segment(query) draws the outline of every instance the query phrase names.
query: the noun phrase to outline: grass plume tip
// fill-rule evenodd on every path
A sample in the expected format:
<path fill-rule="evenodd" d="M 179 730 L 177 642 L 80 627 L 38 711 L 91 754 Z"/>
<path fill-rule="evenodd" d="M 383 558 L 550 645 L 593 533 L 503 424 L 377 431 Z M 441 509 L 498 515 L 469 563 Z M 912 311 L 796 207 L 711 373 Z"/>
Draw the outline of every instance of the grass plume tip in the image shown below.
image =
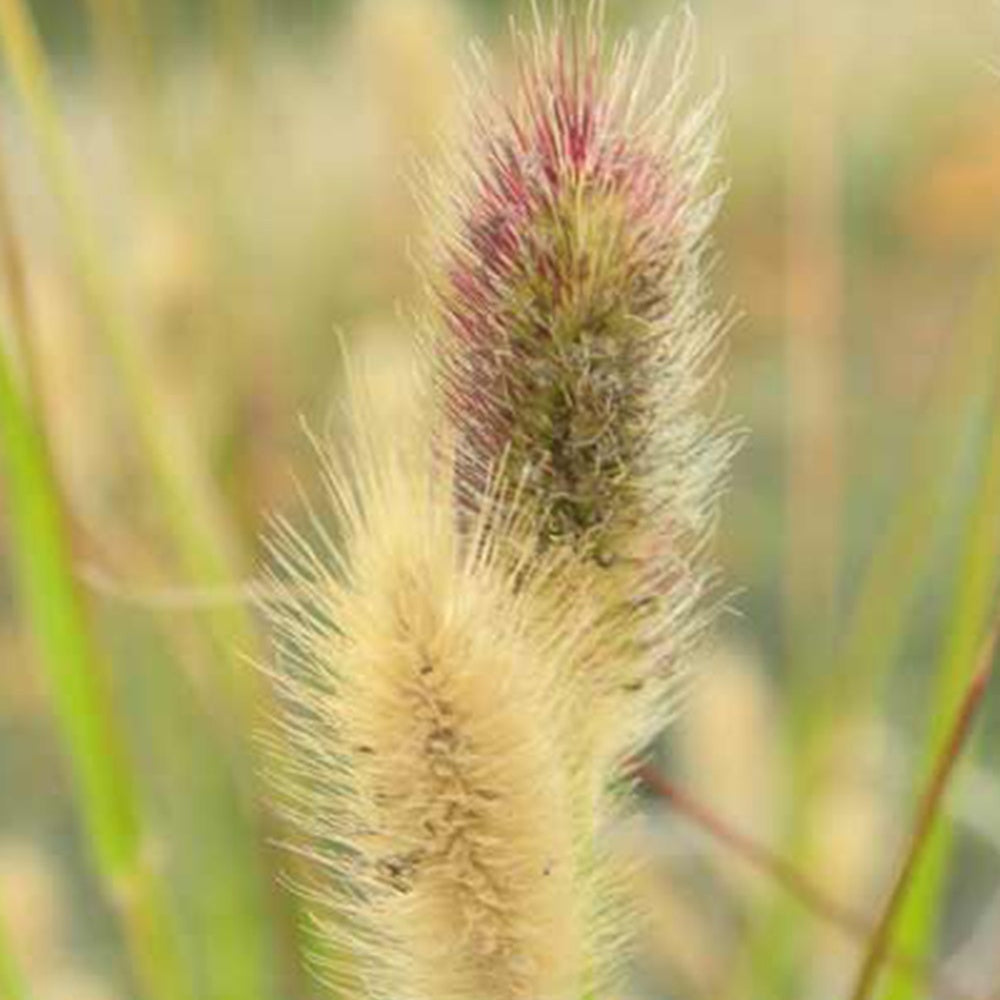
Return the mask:
<path fill-rule="evenodd" d="M 537 547 L 570 549 L 583 560 L 619 641 L 619 650 L 580 678 L 584 705 L 605 704 L 618 756 L 626 755 L 662 726 L 677 694 L 691 647 L 709 618 L 714 575 L 707 556 L 719 488 L 734 445 L 704 400 L 724 322 L 707 300 L 708 232 L 721 196 L 710 178 L 716 134 L 714 99 L 692 106 L 685 96 L 694 52 L 691 23 L 679 34 L 670 80 L 658 91 L 654 71 L 666 32 L 643 54 L 631 38 L 612 46 L 603 36 L 603 3 L 592 3 L 583 17 L 556 11 L 548 24 L 537 13 L 532 30 L 514 33 L 516 83 L 512 96 L 497 96 L 485 68 L 469 89 L 469 137 L 438 178 L 427 208 L 438 230 L 429 271 L 431 348 L 443 408 L 458 443 L 457 487 L 465 507 L 478 511 L 501 462 L 507 482 L 500 495 L 526 497 L 539 509 Z"/>

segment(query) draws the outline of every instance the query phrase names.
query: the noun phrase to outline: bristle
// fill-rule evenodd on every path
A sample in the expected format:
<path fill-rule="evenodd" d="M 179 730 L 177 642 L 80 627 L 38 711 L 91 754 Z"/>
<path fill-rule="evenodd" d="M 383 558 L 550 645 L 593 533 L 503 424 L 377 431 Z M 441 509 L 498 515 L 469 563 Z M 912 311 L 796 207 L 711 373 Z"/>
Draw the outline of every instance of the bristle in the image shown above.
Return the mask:
<path fill-rule="evenodd" d="M 486 83 L 470 95 L 471 141 L 442 180 L 431 209 L 437 230 L 448 219 L 431 267 L 433 344 L 441 398 L 459 445 L 457 484 L 463 503 L 477 510 L 496 463 L 503 457 L 509 485 L 541 509 L 538 550 L 564 547 L 584 558 L 606 612 L 616 619 L 623 652 L 586 680 L 585 703 L 595 695 L 638 706 L 631 724 L 614 711 L 623 754 L 660 726 L 679 685 L 688 649 L 704 624 L 712 574 L 705 559 L 718 485 L 733 446 L 700 405 L 722 322 L 707 305 L 704 284 L 706 232 L 718 205 L 718 192 L 705 184 L 714 142 L 712 102 L 682 112 L 692 47 L 689 27 L 678 44 L 674 77 L 659 100 L 650 88 L 652 53 L 640 60 L 630 39 L 609 51 L 601 34 L 602 4 L 592 4 L 585 19 L 557 13 L 548 29 L 537 14 L 533 33 L 515 35 L 518 89 L 510 101 L 492 97 Z"/>
<path fill-rule="evenodd" d="M 420 431 L 394 435 L 363 406 L 353 422 L 356 446 L 348 456 L 328 458 L 327 482 L 342 536 L 334 563 L 286 527 L 274 547 L 287 595 L 271 608 L 284 653 L 276 678 L 286 707 L 275 742 L 301 849 L 322 869 L 310 893 L 326 939 L 351 955 L 353 983 L 338 982 L 366 996 L 475 1000 L 579 997 L 614 948 L 593 896 L 601 875 L 573 764 L 563 747 L 565 726 L 559 679 L 587 629 L 586 615 L 555 619 L 524 607 L 543 589 L 550 594 L 564 575 L 541 563 L 521 569 L 516 592 L 497 544 L 496 519 L 488 536 L 475 527 L 460 533 L 441 439 Z"/>

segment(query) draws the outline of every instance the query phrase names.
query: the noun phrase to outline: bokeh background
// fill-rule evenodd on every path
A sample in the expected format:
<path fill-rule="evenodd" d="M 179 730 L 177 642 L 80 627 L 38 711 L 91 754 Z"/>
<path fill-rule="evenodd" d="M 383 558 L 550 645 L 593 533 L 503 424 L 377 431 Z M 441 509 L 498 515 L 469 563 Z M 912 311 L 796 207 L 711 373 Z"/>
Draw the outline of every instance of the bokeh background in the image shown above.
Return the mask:
<path fill-rule="evenodd" d="M 410 348 L 422 290 L 416 260 L 428 228 L 406 179 L 416 158 L 434 159 L 461 99 L 455 76 L 476 36 L 495 48 L 500 75 L 509 63 L 508 15 L 527 5 L 485 0 L 34 0 L 0 0 L 4 46 L 0 96 L 3 268 L 0 343 L 39 417 L 63 498 L 74 569 L 108 676 L 115 729 L 144 822 L 143 863 L 160 878 L 195 1000 L 302 1000 L 323 995 L 301 966 L 296 906 L 274 875 L 287 861 L 251 762 L 262 692 L 248 661 L 264 654 L 249 587 L 264 558 L 258 535 L 273 510 L 299 519 L 317 475 L 300 422 L 336 428 L 343 342 L 395 392 L 394 370 Z M 685 809 L 647 792 L 643 819 L 620 832 L 623 850 L 643 853 L 653 874 L 642 885 L 653 917 L 642 934 L 630 990 L 637 998 L 846 998 L 902 853 L 918 797 L 995 614 L 1000 525 L 1000 12 L 989 0 L 692 0 L 699 31 L 695 92 L 721 85 L 726 129 L 717 173 L 730 187 L 716 233 L 715 298 L 734 315 L 718 397 L 708 401 L 747 430 L 719 523 L 719 550 L 731 604 L 704 650 L 702 678 L 687 708 L 653 752 L 660 771 L 716 815 L 776 853 L 855 926 L 751 863 L 728 838 L 701 830 Z M 12 481 L 0 479 L 0 932 L 29 995 L 40 1000 L 146 1000 L 127 955 L 112 899 L 92 857 L 54 686 L 24 580 L 43 545 L 11 514 Z M 1000 979 L 1000 698 L 993 692 L 965 753 L 928 859 L 899 925 L 895 947 L 920 961 L 881 980 L 884 997 L 996 998 Z M 609 22 L 644 37 L 678 6 L 663 0 L 609 0 Z M 26 63 L 19 11 L 35 19 L 46 64 Z"/>

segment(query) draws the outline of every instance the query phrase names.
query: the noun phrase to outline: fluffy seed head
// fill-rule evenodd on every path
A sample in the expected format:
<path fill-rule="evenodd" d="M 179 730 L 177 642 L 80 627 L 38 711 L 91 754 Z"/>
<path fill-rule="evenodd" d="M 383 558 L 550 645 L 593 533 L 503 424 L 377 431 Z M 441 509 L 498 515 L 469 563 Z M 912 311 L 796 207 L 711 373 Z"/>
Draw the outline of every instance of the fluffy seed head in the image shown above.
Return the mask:
<path fill-rule="evenodd" d="M 632 654 L 615 657 L 621 668 L 603 672 L 598 686 L 621 693 L 650 692 L 661 703 L 703 618 L 698 610 L 708 578 L 703 557 L 718 478 L 731 446 L 698 407 L 721 323 L 706 305 L 703 280 L 706 231 L 719 197 L 704 184 L 713 149 L 712 103 L 684 112 L 683 91 L 693 48 L 689 30 L 678 45 L 673 78 L 659 98 L 650 89 L 654 53 L 639 59 L 631 40 L 609 50 L 600 34 L 601 3 L 592 3 L 583 22 L 557 13 L 551 30 L 537 23 L 531 35 L 516 35 L 517 88 L 510 100 L 491 96 L 486 85 L 473 89 L 471 139 L 440 185 L 434 218 L 453 220 L 438 244 L 432 272 L 434 349 L 445 408 L 459 441 L 458 483 L 464 504 L 477 510 L 491 471 L 503 457 L 508 492 L 531 497 L 542 511 L 538 548 L 567 547 L 587 560 Z"/>
<path fill-rule="evenodd" d="M 551 595 L 555 580 L 537 581 L 537 568 L 520 567 L 517 592 L 509 585 L 508 561 L 497 559 L 494 533 L 457 531 L 452 482 L 442 471 L 442 446 L 386 428 L 368 411 L 354 421 L 356 448 L 348 459 L 328 458 L 327 482 L 343 537 L 318 552 L 288 527 L 280 530 L 274 554 L 285 572 L 285 596 L 272 611 L 280 638 L 281 668 L 275 675 L 287 708 L 276 744 L 289 795 L 289 810 L 322 872 L 312 894 L 327 940 L 340 941 L 353 957 L 354 988 L 366 996 L 444 1000 L 555 1000 L 579 996 L 597 973 L 591 966 L 607 949 L 598 920 L 591 912 L 594 858 L 582 862 L 573 766 L 560 742 L 564 726 L 558 683 L 562 662 L 572 658 L 587 621 L 579 616 L 553 618 L 524 607 L 542 586 Z M 341 957 L 331 975 L 346 968 Z"/>

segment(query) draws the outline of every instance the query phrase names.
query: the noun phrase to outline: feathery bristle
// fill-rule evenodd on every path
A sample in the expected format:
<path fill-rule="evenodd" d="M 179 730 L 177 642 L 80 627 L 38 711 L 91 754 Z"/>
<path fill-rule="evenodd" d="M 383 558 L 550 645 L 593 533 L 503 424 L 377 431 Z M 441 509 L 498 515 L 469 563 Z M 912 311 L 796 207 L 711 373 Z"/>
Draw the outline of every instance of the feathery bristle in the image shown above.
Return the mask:
<path fill-rule="evenodd" d="M 519 570 L 516 592 L 496 544 L 497 528 L 458 532 L 453 491 L 439 437 L 393 433 L 362 408 L 354 420 L 356 446 L 350 458 L 327 458 L 327 481 L 343 537 L 328 556 L 314 550 L 289 528 L 282 529 L 273 550 L 285 576 L 285 596 L 272 610 L 282 651 L 276 679 L 287 707 L 277 745 L 294 818 L 308 845 L 304 849 L 325 871 L 310 894 L 320 912 L 324 937 L 339 941 L 352 955 L 356 990 L 367 996 L 476 1000 L 578 997 L 614 949 L 591 889 L 601 867 L 588 819 L 583 834 L 574 767 L 562 745 L 565 723 L 558 678 L 588 627 L 586 614 L 552 617 L 524 607 L 542 587 L 549 594 L 563 575 L 526 565 Z"/>
<path fill-rule="evenodd" d="M 458 442 L 457 485 L 464 504 L 477 510 L 492 471 L 502 456 L 510 489 L 528 495 L 542 512 L 538 548 L 568 547 L 586 560 L 630 654 L 612 658 L 616 665 L 591 678 L 601 693 L 637 694 L 646 708 L 631 737 L 638 741 L 657 722 L 681 672 L 682 659 L 704 622 L 703 599 L 711 578 L 704 559 L 719 479 L 732 445 L 699 407 L 721 320 L 707 305 L 703 282 L 706 233 L 720 199 L 704 185 L 714 143 L 712 101 L 684 114 L 681 105 L 693 47 L 690 29 L 681 38 L 671 85 L 658 101 L 649 92 L 652 55 L 639 59 L 630 40 L 608 52 L 601 33 L 601 5 L 595 2 L 583 22 L 556 13 L 554 26 L 515 36 L 518 88 L 513 100 L 497 99 L 478 87 L 471 102 L 472 140 L 439 186 L 433 218 L 453 220 L 438 245 L 432 270 L 434 353 L 443 402 Z"/>

